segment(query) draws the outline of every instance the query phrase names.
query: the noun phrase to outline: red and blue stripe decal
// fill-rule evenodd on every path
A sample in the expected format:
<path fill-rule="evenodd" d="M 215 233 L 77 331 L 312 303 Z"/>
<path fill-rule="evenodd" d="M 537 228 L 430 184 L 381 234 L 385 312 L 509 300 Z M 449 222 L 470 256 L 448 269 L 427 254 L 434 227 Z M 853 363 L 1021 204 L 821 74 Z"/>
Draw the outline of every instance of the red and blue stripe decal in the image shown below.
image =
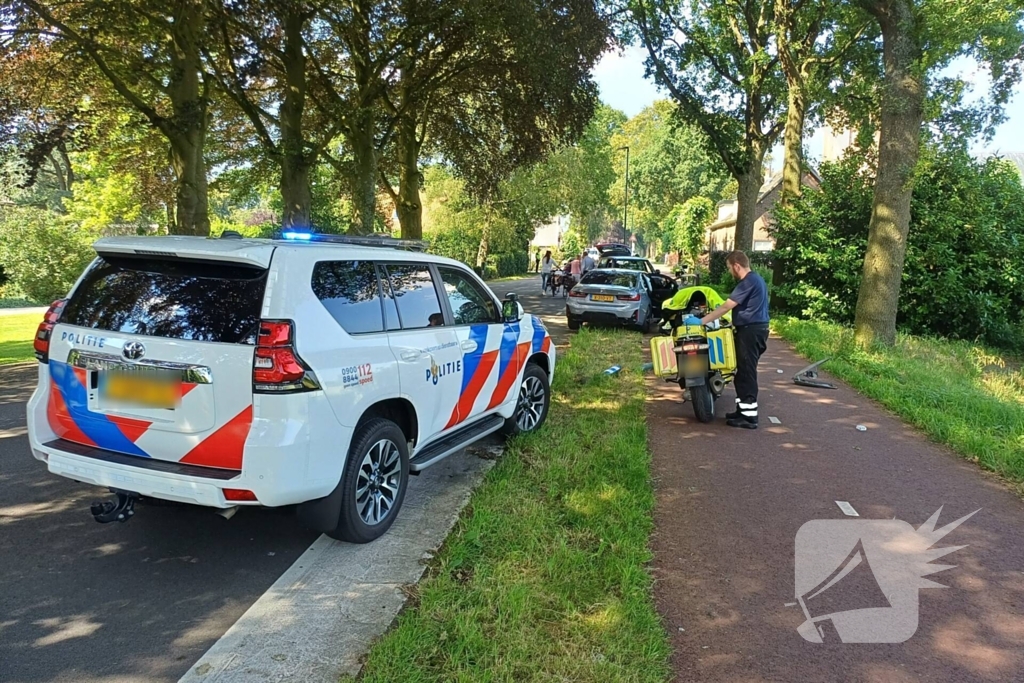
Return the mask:
<path fill-rule="evenodd" d="M 498 350 L 490 351 L 485 350 L 489 325 L 484 324 L 471 326 L 469 340 L 476 342 L 476 350 L 463 356 L 463 369 L 462 382 L 459 398 L 444 429 L 451 428 L 467 418 L 471 414 L 473 406 L 489 376 L 498 355 Z"/>
<path fill-rule="evenodd" d="M 109 415 L 88 411 L 87 374 L 85 370 L 52 359 L 49 364 L 51 383 L 47 414 L 50 427 L 59 438 L 102 449 L 142 457 L 152 457 L 135 443 L 152 424 L 148 421 Z M 179 462 L 229 469 L 241 469 L 245 443 L 253 420 L 253 407 L 249 405 L 233 418 L 193 447 Z M 195 388 L 195 384 L 182 384 L 182 397 Z"/>
<path fill-rule="evenodd" d="M 546 329 L 536 316 L 531 316 L 531 323 L 533 328 L 532 349 L 533 353 L 541 352 L 546 353 L 549 351 L 551 341 Z"/>
<path fill-rule="evenodd" d="M 531 343 L 527 342 L 519 345 L 520 327 L 519 323 L 505 324 L 501 345 L 501 351 L 502 363 L 499 369 L 499 378 L 486 410 L 493 409 L 504 402 L 517 377 L 526 359 L 525 357 Z"/>
<path fill-rule="evenodd" d="M 53 430 L 60 437 L 117 452 L 143 457 L 151 457 L 133 442 L 150 425 L 142 421 L 125 419 L 115 420 L 105 415 L 88 411 L 87 377 L 85 371 L 61 362 L 50 360 L 49 368 L 52 381 L 50 401 L 48 405 L 48 419 Z"/>

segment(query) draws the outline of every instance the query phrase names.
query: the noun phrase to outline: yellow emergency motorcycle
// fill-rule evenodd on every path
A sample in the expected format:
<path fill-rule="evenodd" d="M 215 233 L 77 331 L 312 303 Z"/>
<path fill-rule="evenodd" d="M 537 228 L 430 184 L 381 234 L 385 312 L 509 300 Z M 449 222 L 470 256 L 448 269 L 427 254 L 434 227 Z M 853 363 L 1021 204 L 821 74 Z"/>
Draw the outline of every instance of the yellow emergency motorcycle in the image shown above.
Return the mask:
<path fill-rule="evenodd" d="M 684 399 L 692 402 L 696 418 L 704 424 L 714 419 L 714 401 L 720 397 L 726 385 L 733 380 L 736 369 L 736 358 L 733 331 L 731 323 L 731 312 L 708 325 L 686 325 L 685 320 L 690 316 L 703 317 L 709 311 L 724 303 L 724 299 L 713 289 L 704 285 L 680 289 L 670 300 L 663 302 L 661 328 L 668 336 L 657 336 L 651 339 L 651 351 L 655 375 L 677 383 L 683 391 Z"/>

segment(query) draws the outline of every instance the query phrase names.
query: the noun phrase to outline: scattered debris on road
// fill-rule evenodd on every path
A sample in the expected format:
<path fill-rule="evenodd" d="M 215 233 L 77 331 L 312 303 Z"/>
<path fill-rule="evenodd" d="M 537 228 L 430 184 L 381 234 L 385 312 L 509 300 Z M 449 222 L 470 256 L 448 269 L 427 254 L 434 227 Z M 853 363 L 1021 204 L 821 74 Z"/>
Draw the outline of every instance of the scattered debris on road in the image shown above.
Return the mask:
<path fill-rule="evenodd" d="M 769 416 L 768 419 L 770 423 L 775 424 L 781 424 L 781 420 L 778 418 L 773 416 Z"/>
<path fill-rule="evenodd" d="M 818 379 L 817 368 L 824 363 L 831 359 L 827 357 L 812 364 L 799 371 L 793 376 L 792 380 L 794 384 L 815 388 L 837 389 L 837 385 Z"/>
<path fill-rule="evenodd" d="M 835 501 L 837 505 L 845 515 L 853 517 L 859 517 L 859 514 L 853 507 L 849 502 L 843 501 Z"/>
<path fill-rule="evenodd" d="M 863 432 L 867 431 L 867 427 L 865 425 L 859 424 L 855 426 L 857 430 Z"/>

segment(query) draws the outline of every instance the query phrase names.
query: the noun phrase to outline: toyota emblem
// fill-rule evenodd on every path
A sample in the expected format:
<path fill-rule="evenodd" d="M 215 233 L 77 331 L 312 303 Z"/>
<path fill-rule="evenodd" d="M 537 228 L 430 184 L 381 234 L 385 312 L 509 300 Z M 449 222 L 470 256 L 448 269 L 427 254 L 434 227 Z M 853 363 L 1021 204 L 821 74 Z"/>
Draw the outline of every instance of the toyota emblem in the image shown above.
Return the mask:
<path fill-rule="evenodd" d="M 141 342 L 135 341 L 130 341 L 124 345 L 122 353 L 123 353 L 124 357 L 130 360 L 137 360 L 141 358 L 145 355 L 145 347 Z"/>

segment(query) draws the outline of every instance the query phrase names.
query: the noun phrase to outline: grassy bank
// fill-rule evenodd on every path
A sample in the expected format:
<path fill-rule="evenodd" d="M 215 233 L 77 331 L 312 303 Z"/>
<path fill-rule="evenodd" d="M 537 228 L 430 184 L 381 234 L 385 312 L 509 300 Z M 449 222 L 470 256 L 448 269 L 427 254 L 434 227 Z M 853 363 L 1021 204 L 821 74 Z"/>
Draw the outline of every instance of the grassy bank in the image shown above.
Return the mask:
<path fill-rule="evenodd" d="M 1019 361 L 973 344 L 901 335 L 893 348 L 865 351 L 854 346 L 851 330 L 832 324 L 783 318 L 773 321 L 774 331 L 794 343 L 798 352 L 811 359 L 833 356 L 823 369 L 846 381 L 862 393 L 880 402 L 939 442 L 947 444 L 968 458 L 1018 483 L 1024 482 L 1024 376 Z"/>
<path fill-rule="evenodd" d="M 33 360 L 33 338 L 37 328 L 42 319 L 42 315 L 37 313 L 5 315 L 0 316 L 0 365 Z"/>
<path fill-rule="evenodd" d="M 559 358 L 551 414 L 540 433 L 514 440 L 472 499 L 396 626 L 371 650 L 361 681 L 386 681 L 659 681 L 667 679 L 667 642 L 651 599 L 651 579 L 646 569 L 653 500 L 646 443 L 640 336 L 627 333 L 585 330 L 573 337 L 571 349 Z M 615 363 L 627 369 L 612 377 L 601 372 Z"/>

